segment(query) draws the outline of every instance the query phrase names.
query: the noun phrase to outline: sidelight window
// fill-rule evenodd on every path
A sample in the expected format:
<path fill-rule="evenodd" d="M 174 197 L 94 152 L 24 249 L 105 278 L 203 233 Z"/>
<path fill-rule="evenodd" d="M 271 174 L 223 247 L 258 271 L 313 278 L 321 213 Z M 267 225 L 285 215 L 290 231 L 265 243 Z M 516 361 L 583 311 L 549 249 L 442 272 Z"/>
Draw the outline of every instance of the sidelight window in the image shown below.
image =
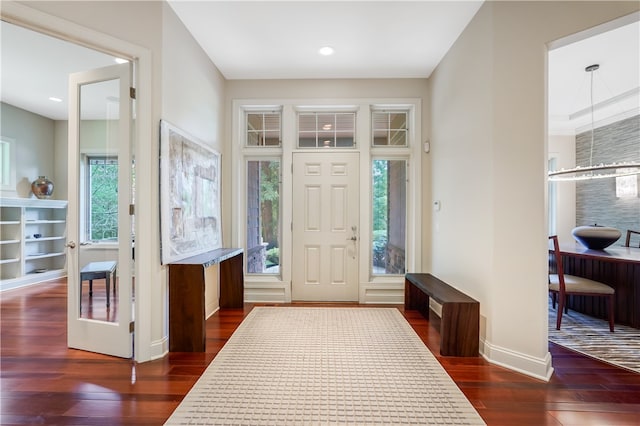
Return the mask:
<path fill-rule="evenodd" d="M 247 224 L 246 233 L 247 237 L 246 244 L 247 251 L 246 260 L 246 269 L 248 274 L 278 274 L 280 270 L 280 175 L 280 159 L 265 160 L 251 160 L 247 162 Z"/>
<path fill-rule="evenodd" d="M 375 159 L 372 162 L 372 229 L 371 266 L 373 275 L 392 275 L 405 273 L 406 251 L 406 230 L 407 204 L 406 200 L 407 188 L 407 162 L 403 160 Z"/>

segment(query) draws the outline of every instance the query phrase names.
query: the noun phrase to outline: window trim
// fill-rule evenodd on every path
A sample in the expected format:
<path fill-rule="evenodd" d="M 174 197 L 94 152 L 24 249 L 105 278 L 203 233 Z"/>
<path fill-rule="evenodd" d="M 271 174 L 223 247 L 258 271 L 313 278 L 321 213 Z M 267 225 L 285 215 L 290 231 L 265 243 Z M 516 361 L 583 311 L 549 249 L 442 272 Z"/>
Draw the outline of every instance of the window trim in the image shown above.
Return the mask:
<path fill-rule="evenodd" d="M 407 229 L 411 230 L 406 237 L 407 254 L 405 262 L 407 270 L 419 268 L 423 251 L 429 249 L 422 236 L 423 225 L 420 220 L 423 195 L 421 190 L 423 167 L 422 137 L 424 116 L 422 108 L 422 97 L 405 97 L 391 98 L 366 96 L 322 99 L 309 97 L 297 98 L 268 97 L 260 98 L 236 98 L 232 100 L 231 127 L 231 153 L 228 184 L 231 192 L 229 207 L 231 216 L 243 217 L 245 211 L 244 178 L 245 170 L 243 164 L 246 159 L 267 156 L 282 156 L 283 183 L 281 197 L 283 205 L 282 218 L 281 277 L 249 275 L 245 277 L 245 292 L 249 300 L 271 302 L 276 301 L 291 302 L 291 281 L 290 266 L 292 233 L 290 223 L 292 219 L 289 204 L 293 195 L 290 169 L 293 156 L 296 152 L 314 152 L 296 148 L 297 135 L 296 112 L 356 111 L 356 128 L 359 140 L 353 151 L 360 152 L 361 166 L 361 191 L 370 190 L 369 165 L 371 156 L 408 159 L 407 182 Z M 244 145 L 243 113 L 248 109 L 272 109 L 275 104 L 282 105 L 282 147 L 248 147 Z M 408 146 L 373 147 L 369 144 L 371 128 L 369 111 L 373 109 L 399 109 L 408 111 Z M 367 252 L 370 242 L 368 230 L 370 218 L 361 223 L 359 272 L 360 280 L 360 303 L 366 303 L 378 300 L 378 290 L 385 289 L 394 294 L 404 285 L 400 276 L 370 276 L 368 266 L 371 261 Z M 230 224 L 231 245 L 242 247 L 246 238 L 244 220 L 233 220 Z M 369 215 L 364 213 L 371 208 L 369 195 L 360 198 L 362 217 Z M 315 152 L 345 152 L 345 150 L 321 148 Z"/>

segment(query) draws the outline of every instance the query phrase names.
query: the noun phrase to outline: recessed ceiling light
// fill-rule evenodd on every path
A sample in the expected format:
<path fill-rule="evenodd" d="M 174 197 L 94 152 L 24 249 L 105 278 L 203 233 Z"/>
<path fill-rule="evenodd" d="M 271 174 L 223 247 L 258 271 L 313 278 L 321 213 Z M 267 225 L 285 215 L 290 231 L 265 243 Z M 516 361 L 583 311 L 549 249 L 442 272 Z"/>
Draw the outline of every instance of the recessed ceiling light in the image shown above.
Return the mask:
<path fill-rule="evenodd" d="M 62 102 L 62 99 L 55 97 L 49 97 L 49 100 L 55 102 Z"/>
<path fill-rule="evenodd" d="M 329 46 L 326 46 L 319 49 L 318 53 L 324 56 L 329 56 L 333 54 L 334 53 L 334 49 L 333 48 Z"/>
<path fill-rule="evenodd" d="M 123 64 L 129 62 L 128 60 L 121 58 L 114 58 L 115 62 L 119 64 Z"/>

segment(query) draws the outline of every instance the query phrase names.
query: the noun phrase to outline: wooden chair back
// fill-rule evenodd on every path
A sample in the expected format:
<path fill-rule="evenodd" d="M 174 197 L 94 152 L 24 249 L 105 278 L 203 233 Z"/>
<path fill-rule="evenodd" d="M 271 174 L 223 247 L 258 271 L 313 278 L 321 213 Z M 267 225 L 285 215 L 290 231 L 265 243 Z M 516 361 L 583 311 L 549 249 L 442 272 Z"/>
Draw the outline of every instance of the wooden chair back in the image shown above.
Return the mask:
<path fill-rule="evenodd" d="M 627 247 L 631 247 L 630 243 L 632 234 L 635 234 L 640 235 L 640 231 L 628 230 L 627 230 L 625 242 L 624 246 Z M 638 246 L 640 249 L 640 242 L 639 240 Z"/>
<path fill-rule="evenodd" d="M 562 262 L 562 257 L 560 253 L 559 243 L 557 235 L 549 236 L 549 240 L 552 240 L 553 244 L 553 256 L 555 263 L 556 275 L 558 276 L 559 288 L 559 292 L 561 297 L 563 297 L 566 290 L 564 276 L 564 272 Z M 551 268 L 549 268 L 549 273 L 551 273 Z"/>

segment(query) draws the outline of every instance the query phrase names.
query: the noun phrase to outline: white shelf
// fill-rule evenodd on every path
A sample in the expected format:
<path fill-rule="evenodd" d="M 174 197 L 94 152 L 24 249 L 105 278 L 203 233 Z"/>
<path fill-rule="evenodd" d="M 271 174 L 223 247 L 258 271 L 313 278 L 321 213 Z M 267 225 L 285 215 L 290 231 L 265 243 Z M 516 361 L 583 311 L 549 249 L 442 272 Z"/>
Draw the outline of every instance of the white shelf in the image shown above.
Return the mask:
<path fill-rule="evenodd" d="M 36 199 L 38 198 L 0 198 L 0 207 L 24 207 L 47 208 L 66 208 L 68 203 L 66 200 Z"/>
<path fill-rule="evenodd" d="M 67 221 L 63 220 L 26 220 L 25 223 L 27 225 L 49 224 L 55 224 L 64 223 Z"/>
<path fill-rule="evenodd" d="M 0 236 L 0 264 L 6 265 L 0 270 L 0 290 L 4 290 L 51 279 L 66 275 L 65 266 L 66 250 L 64 244 L 66 240 L 66 214 L 67 200 L 44 200 L 29 198 L 0 198 L 0 222 L 2 229 Z M 32 234 L 42 234 L 42 238 L 34 238 Z"/>
<path fill-rule="evenodd" d="M 26 261 L 32 260 L 41 259 L 59 256 L 63 256 L 66 254 L 63 252 L 56 252 L 52 253 L 45 253 L 41 254 L 27 255 L 25 258 Z"/>
<path fill-rule="evenodd" d="M 65 237 L 63 236 L 53 236 L 55 237 L 51 237 L 31 238 L 25 238 L 25 243 L 34 243 L 46 241 L 52 241 L 56 240 L 65 239 Z"/>

